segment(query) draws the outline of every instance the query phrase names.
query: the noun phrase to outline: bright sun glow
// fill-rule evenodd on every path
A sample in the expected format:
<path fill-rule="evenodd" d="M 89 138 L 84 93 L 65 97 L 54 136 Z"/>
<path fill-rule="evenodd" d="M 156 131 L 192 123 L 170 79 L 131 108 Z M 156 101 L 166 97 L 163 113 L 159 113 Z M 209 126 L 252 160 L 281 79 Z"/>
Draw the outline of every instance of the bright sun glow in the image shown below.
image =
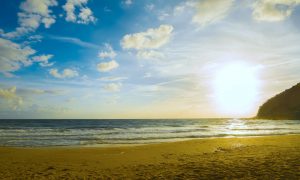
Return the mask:
<path fill-rule="evenodd" d="M 214 84 L 214 88 L 215 94 L 214 96 L 218 107 L 220 111 L 226 115 L 233 116 L 246 116 L 250 114 L 253 109 L 255 105 L 255 101 L 258 91 L 258 80 L 254 68 L 241 63 L 233 63 L 225 66 L 217 72 L 215 77 Z"/>

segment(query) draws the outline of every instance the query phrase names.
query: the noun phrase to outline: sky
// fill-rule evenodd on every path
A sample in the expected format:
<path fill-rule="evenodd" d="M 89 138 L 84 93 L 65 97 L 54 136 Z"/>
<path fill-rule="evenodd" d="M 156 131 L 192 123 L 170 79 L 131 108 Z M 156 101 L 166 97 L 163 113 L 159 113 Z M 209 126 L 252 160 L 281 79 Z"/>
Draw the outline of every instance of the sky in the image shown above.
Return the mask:
<path fill-rule="evenodd" d="M 300 75 L 300 0 L 161 0 L 1 0 L 0 12 L 0 118 L 154 118 L 190 118 L 251 117 L 255 116 L 260 105 L 269 98 L 298 83 Z"/>

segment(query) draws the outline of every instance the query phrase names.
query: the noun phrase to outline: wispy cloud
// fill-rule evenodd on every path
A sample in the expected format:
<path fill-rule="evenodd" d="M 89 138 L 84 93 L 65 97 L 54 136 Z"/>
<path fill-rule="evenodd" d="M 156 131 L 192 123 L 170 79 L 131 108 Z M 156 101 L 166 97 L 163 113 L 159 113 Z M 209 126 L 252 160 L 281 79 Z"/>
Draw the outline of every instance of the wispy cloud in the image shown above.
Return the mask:
<path fill-rule="evenodd" d="M 105 85 L 104 84 L 103 89 L 109 92 L 117 92 L 121 90 L 122 84 L 123 83 L 110 83 Z"/>
<path fill-rule="evenodd" d="M 133 1 L 131 0 L 124 0 L 122 3 L 128 6 L 132 5 L 133 3 Z"/>
<path fill-rule="evenodd" d="M 110 76 L 106 77 L 102 77 L 97 80 L 104 81 L 119 81 L 129 79 L 126 77 L 117 77 Z"/>
<path fill-rule="evenodd" d="M 48 35 L 47 37 L 51 39 L 58 40 L 64 42 L 71 43 L 82 47 L 89 48 L 100 49 L 101 47 L 102 46 L 92 43 L 83 41 L 78 38 L 72 37 L 61 36 L 53 35 Z"/>
<path fill-rule="evenodd" d="M 229 11 L 233 4 L 234 0 L 205 0 L 197 3 L 196 6 L 197 11 L 194 17 L 193 18 L 193 22 L 197 23 L 202 26 L 203 26 L 215 23 L 218 21 L 222 20 L 225 16 L 226 17 L 229 12 Z"/>
<path fill-rule="evenodd" d="M 54 63 L 55 62 L 49 63 L 49 59 L 50 59 L 54 56 L 50 54 L 47 55 L 34 56 L 33 58 L 32 58 L 34 62 L 38 62 L 40 66 L 44 67 L 48 67 L 53 65 Z"/>
<path fill-rule="evenodd" d="M 46 94 L 53 95 L 60 95 L 65 93 L 65 91 L 64 90 L 54 89 L 42 89 L 34 88 L 36 89 L 30 88 L 20 88 L 16 91 L 23 96 L 38 95 L 42 95 Z"/>

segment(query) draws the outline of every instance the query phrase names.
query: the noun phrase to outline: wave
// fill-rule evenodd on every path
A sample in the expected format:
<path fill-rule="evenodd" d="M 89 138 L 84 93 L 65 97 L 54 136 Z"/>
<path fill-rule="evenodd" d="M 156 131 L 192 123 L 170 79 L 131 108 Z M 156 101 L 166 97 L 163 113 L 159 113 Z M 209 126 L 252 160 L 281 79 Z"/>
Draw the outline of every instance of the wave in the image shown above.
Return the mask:
<path fill-rule="evenodd" d="M 175 120 L 61 120 L 8 120 L 0 121 L 0 146 L 63 146 L 109 144 L 142 144 L 199 138 L 223 137 L 240 136 L 260 136 L 271 135 L 294 134 L 300 134 L 300 121 L 260 120 L 246 121 L 248 120 L 226 119 L 198 119 L 180 120 Z"/>

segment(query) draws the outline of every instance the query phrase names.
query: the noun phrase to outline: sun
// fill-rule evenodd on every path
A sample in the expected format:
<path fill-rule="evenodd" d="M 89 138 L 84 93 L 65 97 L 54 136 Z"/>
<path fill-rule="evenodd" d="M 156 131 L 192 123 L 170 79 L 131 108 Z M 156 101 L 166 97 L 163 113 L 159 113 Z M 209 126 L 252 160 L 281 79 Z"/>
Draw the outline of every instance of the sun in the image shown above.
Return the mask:
<path fill-rule="evenodd" d="M 215 77 L 213 84 L 214 92 L 214 96 L 216 104 L 218 111 L 224 115 L 235 117 L 248 116 L 252 112 L 255 107 L 256 97 L 257 99 L 259 81 L 257 77 L 256 71 L 254 67 L 247 64 L 241 63 L 235 62 L 237 63 L 231 63 L 224 66 L 216 72 Z"/>

